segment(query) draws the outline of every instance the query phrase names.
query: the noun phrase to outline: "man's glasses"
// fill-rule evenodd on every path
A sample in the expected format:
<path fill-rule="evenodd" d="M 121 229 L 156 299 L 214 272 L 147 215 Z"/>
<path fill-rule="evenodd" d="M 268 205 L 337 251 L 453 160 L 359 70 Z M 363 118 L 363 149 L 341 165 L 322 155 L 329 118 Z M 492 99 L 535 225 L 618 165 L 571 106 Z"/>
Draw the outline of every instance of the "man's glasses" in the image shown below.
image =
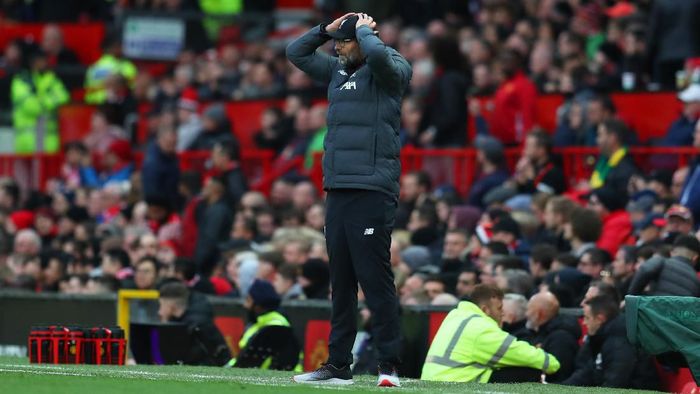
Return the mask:
<path fill-rule="evenodd" d="M 340 47 L 344 47 L 346 44 L 351 42 L 355 40 L 351 39 L 335 39 L 335 44 Z"/>

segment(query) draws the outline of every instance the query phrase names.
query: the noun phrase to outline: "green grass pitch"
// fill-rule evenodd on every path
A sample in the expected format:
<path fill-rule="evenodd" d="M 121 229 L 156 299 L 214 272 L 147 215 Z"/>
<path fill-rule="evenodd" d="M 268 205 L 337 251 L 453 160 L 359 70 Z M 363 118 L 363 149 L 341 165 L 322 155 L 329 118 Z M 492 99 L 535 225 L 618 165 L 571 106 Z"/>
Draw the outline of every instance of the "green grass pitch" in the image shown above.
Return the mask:
<path fill-rule="evenodd" d="M 508 385 L 437 383 L 403 379 L 401 389 L 375 388 L 376 376 L 355 376 L 355 385 L 342 387 L 307 386 L 293 383 L 289 372 L 264 371 L 245 369 L 228 369 L 208 367 L 162 366 L 110 366 L 29 364 L 26 358 L 0 357 L 0 393 L 44 393 L 49 394 L 68 393 L 75 394 L 146 393 L 188 394 L 243 393 L 295 394 L 340 391 L 344 393 L 384 392 L 392 390 L 409 393 L 451 394 L 478 393 L 526 393 L 530 394 L 567 393 L 595 394 L 612 393 L 633 393 L 633 391 L 590 388 L 575 388 L 553 385 L 523 384 Z"/>

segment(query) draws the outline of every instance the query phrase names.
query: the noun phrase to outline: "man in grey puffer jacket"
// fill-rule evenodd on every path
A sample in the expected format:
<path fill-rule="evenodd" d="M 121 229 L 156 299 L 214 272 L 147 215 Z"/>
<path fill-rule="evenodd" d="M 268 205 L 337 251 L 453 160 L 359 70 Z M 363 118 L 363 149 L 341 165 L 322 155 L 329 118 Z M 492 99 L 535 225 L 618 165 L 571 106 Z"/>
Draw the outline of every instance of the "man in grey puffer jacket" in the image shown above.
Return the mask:
<path fill-rule="evenodd" d="M 675 240 L 671 254 L 671 258 L 667 259 L 660 256 L 653 257 L 642 264 L 635 275 L 629 287 L 629 294 L 634 295 L 673 296 L 689 296 L 696 297 L 700 296 L 700 281 L 696 275 L 695 265 L 700 255 L 700 241 L 692 235 L 681 235 Z M 645 292 L 646 285 L 651 285 L 649 291 Z"/>
<path fill-rule="evenodd" d="M 325 236 L 329 254 L 333 305 L 328 362 L 312 373 L 295 376 L 294 380 L 301 383 L 321 383 L 352 384 L 352 375 L 349 367 L 353 360 L 351 352 L 356 332 L 357 299 L 358 281 L 364 293 L 372 316 L 379 366 L 379 386 L 399 386 L 396 366 L 399 362 L 400 340 L 398 304 L 389 257 L 389 250 L 398 200 L 400 168 L 400 143 L 398 135 L 402 97 L 408 86 L 412 73 L 410 65 L 398 52 L 384 44 L 374 31 L 376 24 L 369 15 L 349 13 L 329 24 L 317 26 L 290 44 L 287 49 L 287 56 L 292 63 L 316 80 L 328 83 L 329 108 L 327 116 L 328 132 L 324 141 L 323 173 L 327 200 Z M 331 38 L 335 40 L 336 58 L 316 50 Z"/>

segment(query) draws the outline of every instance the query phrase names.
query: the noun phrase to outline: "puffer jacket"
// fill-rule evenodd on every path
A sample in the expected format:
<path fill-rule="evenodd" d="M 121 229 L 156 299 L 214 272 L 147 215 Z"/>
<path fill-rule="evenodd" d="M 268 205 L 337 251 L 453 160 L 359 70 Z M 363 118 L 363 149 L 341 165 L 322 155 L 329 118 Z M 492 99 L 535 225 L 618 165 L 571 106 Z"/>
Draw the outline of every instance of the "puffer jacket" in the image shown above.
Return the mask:
<path fill-rule="evenodd" d="M 643 263 L 639 268 L 630 285 L 628 293 L 632 295 L 675 296 L 700 296 L 700 282 L 690 260 L 677 256 L 668 259 L 660 256 L 656 256 Z M 644 293 L 644 289 L 651 283 L 651 288 L 648 293 Z"/>
<path fill-rule="evenodd" d="M 285 52 L 292 63 L 318 81 L 329 84 L 327 92 L 329 103 L 327 119 L 328 132 L 324 140 L 323 173 L 323 189 L 356 189 L 380 191 L 398 197 L 400 169 L 400 145 L 399 134 L 401 99 L 408 86 L 412 73 L 410 64 L 395 50 L 387 46 L 366 26 L 358 27 L 356 37 L 366 60 L 358 69 L 346 70 L 336 58 L 315 50 L 331 38 L 317 26 L 290 44 Z"/>

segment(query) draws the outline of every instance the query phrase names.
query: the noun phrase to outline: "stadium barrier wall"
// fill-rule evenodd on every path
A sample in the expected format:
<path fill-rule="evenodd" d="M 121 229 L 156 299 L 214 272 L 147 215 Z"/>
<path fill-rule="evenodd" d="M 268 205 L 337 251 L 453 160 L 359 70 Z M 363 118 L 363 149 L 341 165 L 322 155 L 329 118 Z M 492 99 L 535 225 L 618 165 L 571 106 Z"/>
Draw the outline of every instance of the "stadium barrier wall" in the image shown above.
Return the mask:
<path fill-rule="evenodd" d="M 425 170 L 430 174 L 434 185 L 451 184 L 462 197 L 467 195 L 479 172 L 475 148 L 449 149 L 419 149 L 411 147 L 404 147 L 401 152 L 402 172 Z M 304 168 L 304 157 L 296 157 L 285 161 L 275 157 L 274 152 L 266 150 L 246 149 L 241 152 L 241 166 L 250 182 L 251 189 L 268 194 L 274 180 L 290 172 L 308 176 L 321 190 L 323 177 L 321 165 L 322 153 L 315 153 L 312 168 Z M 8 176 L 19 180 L 23 189 L 32 188 L 44 189 L 48 180 L 59 176 L 63 160 L 62 155 L 36 154 L 38 155 L 0 155 L 0 176 Z M 688 165 L 694 157 L 700 153 L 699 149 L 692 147 L 631 147 L 629 151 L 642 173 L 647 173 L 661 164 L 665 168 L 672 169 Z M 571 147 L 555 149 L 554 153 L 559 156 L 562 168 L 573 189 L 579 181 L 589 179 L 594 167 L 598 154 L 598 149 L 593 147 Z M 188 170 L 197 171 L 204 174 L 208 171 L 210 152 L 185 152 L 180 154 L 180 164 L 183 171 Z M 507 166 L 512 171 L 521 153 L 521 148 L 508 148 L 505 152 Z M 141 165 L 144 155 L 138 151 L 134 156 L 137 167 Z"/>
<path fill-rule="evenodd" d="M 5 290 L 0 293 L 0 354 L 10 354 L 26 356 L 27 337 L 31 326 L 45 324 L 80 325 L 113 325 L 117 323 L 117 295 L 90 296 L 47 293 L 31 293 Z M 327 359 L 328 352 L 328 335 L 330 331 L 330 305 L 328 301 L 309 300 L 284 302 L 282 311 L 288 316 L 296 336 L 304 351 L 304 370 L 314 369 Z M 403 306 L 401 314 L 402 340 L 402 374 L 409 377 L 418 377 L 429 346 L 442 321 L 451 307 L 447 306 Z M 238 354 L 238 342 L 244 331 L 247 313 L 243 306 L 242 301 L 217 297 L 210 297 L 215 316 L 215 323 L 222 333 L 228 343 L 233 355 Z M 572 310 L 565 313 L 580 314 L 580 310 Z M 137 300 L 152 303 L 158 302 L 154 300 Z"/>

